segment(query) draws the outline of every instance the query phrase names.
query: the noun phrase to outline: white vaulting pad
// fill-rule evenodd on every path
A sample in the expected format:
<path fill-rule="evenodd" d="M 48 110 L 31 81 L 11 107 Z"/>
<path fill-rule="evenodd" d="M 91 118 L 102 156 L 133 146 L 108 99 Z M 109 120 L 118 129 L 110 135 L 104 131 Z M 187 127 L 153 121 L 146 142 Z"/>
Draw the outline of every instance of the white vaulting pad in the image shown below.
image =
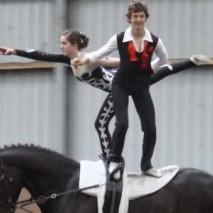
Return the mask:
<path fill-rule="evenodd" d="M 100 160 L 95 162 L 93 161 L 83 160 L 81 161 L 80 162 L 80 173 L 79 188 L 89 187 L 90 186 L 100 184 L 98 185 L 102 185 L 106 183 L 106 170 L 103 161 Z M 97 187 L 96 189 L 87 190 L 87 192 L 91 191 L 91 195 L 95 195 L 93 193 L 94 190 L 97 191 Z"/>
<path fill-rule="evenodd" d="M 106 186 L 106 170 L 103 161 L 91 162 L 93 161 L 82 160 L 80 163 L 80 172 L 79 189 L 84 188 L 89 186 L 98 185 L 99 185 L 99 187 L 86 190 L 82 191 L 84 193 L 93 196 L 97 196 L 98 212 L 99 213 L 103 213 L 102 208 L 104 203 L 104 199 Z M 127 179 L 127 175 L 125 171 L 124 170 L 123 177 L 123 186 L 121 199 L 118 213 L 126 213 L 128 212 L 129 198 L 127 188 L 128 183 Z"/>
<path fill-rule="evenodd" d="M 157 178 L 146 175 L 139 173 L 129 173 L 127 174 L 124 170 L 123 179 L 123 188 L 121 200 L 119 209 L 119 213 L 128 213 L 128 201 L 134 199 L 151 194 L 159 190 L 172 180 L 179 170 L 179 166 L 175 165 L 164 167 L 159 169 L 163 175 L 161 178 Z M 84 160 L 80 162 L 81 167 L 80 169 L 80 173 L 79 188 L 82 188 L 94 185 L 100 185 L 100 188 L 94 188 L 82 191 L 85 193 L 93 196 L 97 196 L 98 206 L 98 213 L 102 213 L 102 208 L 104 201 L 105 188 L 106 178 L 106 174 L 105 167 L 103 161 L 99 161 L 95 162 Z"/>
<path fill-rule="evenodd" d="M 165 167 L 158 169 L 162 172 L 163 176 L 161 178 L 157 178 L 146 175 L 139 173 L 141 174 L 134 173 L 128 174 L 128 183 L 129 199 L 135 199 L 139 197 L 154 193 L 162 188 L 172 180 L 178 172 L 179 171 L 179 167 L 176 165 L 172 165 L 170 166 Z"/>

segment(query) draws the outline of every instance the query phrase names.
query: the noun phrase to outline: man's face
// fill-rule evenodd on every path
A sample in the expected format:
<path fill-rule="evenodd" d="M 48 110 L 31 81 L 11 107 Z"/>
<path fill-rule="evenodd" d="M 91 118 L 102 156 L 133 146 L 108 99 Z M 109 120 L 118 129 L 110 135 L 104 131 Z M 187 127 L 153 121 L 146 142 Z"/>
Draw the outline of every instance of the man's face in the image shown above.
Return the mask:
<path fill-rule="evenodd" d="M 145 13 L 143 12 L 134 12 L 136 13 L 132 13 L 130 17 L 129 22 L 131 23 L 132 27 L 137 28 L 144 28 L 145 24 L 147 19 Z"/>

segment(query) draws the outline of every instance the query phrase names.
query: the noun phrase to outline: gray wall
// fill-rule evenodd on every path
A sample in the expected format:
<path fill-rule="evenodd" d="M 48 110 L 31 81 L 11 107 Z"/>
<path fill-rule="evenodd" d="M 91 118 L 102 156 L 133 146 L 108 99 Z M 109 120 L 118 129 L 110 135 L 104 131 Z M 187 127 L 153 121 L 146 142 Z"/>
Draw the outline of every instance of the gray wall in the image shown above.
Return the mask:
<path fill-rule="evenodd" d="M 149 8 L 150 16 L 147 25 L 150 30 L 151 31 L 162 38 L 168 50 L 169 56 L 171 58 L 183 58 L 188 57 L 195 53 L 202 53 L 212 56 L 212 51 L 213 41 L 211 38 L 213 34 L 213 27 L 212 23 L 213 19 L 212 8 L 213 10 L 213 4 L 212 0 L 149 0 L 147 1 Z M 110 38 L 109 37 L 116 33 L 124 30 L 128 25 L 125 16 L 129 2 L 129 0 L 110 0 L 106 1 L 98 0 L 73 0 L 69 2 L 68 16 L 69 14 L 69 26 L 79 29 L 87 34 L 91 38 L 89 50 L 93 50 L 99 47 Z"/>
<path fill-rule="evenodd" d="M 2 127 L 0 134 L 0 142 L 1 146 L 16 143 L 31 143 L 51 148 L 65 154 L 66 150 L 66 132 L 65 127 L 66 120 L 65 116 L 66 110 L 65 97 L 66 91 L 64 66 L 56 65 L 54 70 L 51 68 L 44 70 L 42 64 L 28 65 L 34 69 L 30 70 L 24 69 L 25 64 L 21 64 L 31 62 L 31 60 L 20 57 L 12 56 L 0 56 L 0 62 L 3 66 L 6 62 L 7 71 L 0 63 L 1 98 L 2 105 L 0 126 Z M 60 52 L 60 46 L 59 40 L 61 31 L 65 28 L 64 14 L 65 8 L 64 0 L 36 0 L 32 1 L 24 0 L 1 0 L 0 5 L 0 45 L 14 48 L 25 49 L 36 49 L 48 52 Z M 10 64 L 8 62 L 16 62 L 20 64 Z M 7 68 L 13 65 L 12 71 Z M 40 67 L 40 69 L 35 69 L 35 67 Z"/>
<path fill-rule="evenodd" d="M 1 99 L 0 124 L 0 145 L 15 143 L 35 143 L 62 152 L 77 160 L 86 159 L 97 160 L 97 156 L 100 151 L 98 138 L 94 128 L 94 122 L 99 109 L 107 94 L 76 80 L 70 71 L 66 71 L 63 66 L 56 65 L 56 69 L 15 70 L 9 71 L 0 71 L 0 95 Z M 193 69 L 170 77 L 152 86 L 151 91 L 156 110 L 156 118 L 158 133 L 158 138 L 154 158 L 154 165 L 161 167 L 171 164 L 176 164 L 186 167 L 191 166 L 204 169 L 213 173 L 212 140 L 212 130 L 213 126 L 212 117 L 213 104 L 212 87 L 213 77 L 212 66 Z M 59 34 L 65 28 L 71 28 L 80 30 L 91 38 L 88 51 L 98 48 L 112 35 L 125 29 L 128 25 L 125 19 L 126 9 L 129 1 L 125 0 L 108 1 L 96 0 L 73 0 L 67 1 L 37 0 L 33 1 L 19 0 L 0 1 L 0 45 L 9 46 L 17 48 L 33 48 L 48 51 L 59 51 Z M 213 2 L 209 0 L 149 0 L 150 18 L 148 22 L 148 28 L 154 33 L 162 38 L 168 50 L 169 57 L 178 59 L 190 57 L 193 53 L 201 53 L 212 56 L 212 39 Z M 141 154 L 142 135 L 138 118 L 131 100 L 130 102 L 129 113 L 130 126 L 127 134 L 124 153 L 128 170 L 138 171 Z M 0 63 L 9 62 L 28 62 L 28 60 L 17 57 L 6 57 L 0 56 Z M 112 131 L 114 127 L 114 120 L 110 127 Z"/>
<path fill-rule="evenodd" d="M 54 115 L 57 107 L 55 100 L 54 78 L 53 71 L 41 69 L 37 70 L 29 70 L 19 71 L 21 70 L 0 71 L 0 119 L 0 137 L 1 145 L 7 144 L 7 145 L 19 143 L 23 144 L 27 143 L 28 144 L 32 143 L 37 145 L 41 145 L 47 147 L 52 147 L 61 150 L 61 144 L 55 141 L 55 138 L 57 133 L 54 128 L 54 124 L 57 122 Z"/>
<path fill-rule="evenodd" d="M 1 0 L 0 3 L 0 41 L 1 45 L 9 46 L 15 48 L 36 48 L 40 50 L 45 50 L 52 51 L 57 49 L 55 48 L 60 46 L 55 43 L 56 30 L 55 21 L 56 4 L 51 0 L 36 0 L 32 1 L 26 0 Z M 1 63 L 10 61 L 15 62 L 27 62 L 28 60 L 22 58 L 12 57 L 1 57 L 0 60 Z"/>

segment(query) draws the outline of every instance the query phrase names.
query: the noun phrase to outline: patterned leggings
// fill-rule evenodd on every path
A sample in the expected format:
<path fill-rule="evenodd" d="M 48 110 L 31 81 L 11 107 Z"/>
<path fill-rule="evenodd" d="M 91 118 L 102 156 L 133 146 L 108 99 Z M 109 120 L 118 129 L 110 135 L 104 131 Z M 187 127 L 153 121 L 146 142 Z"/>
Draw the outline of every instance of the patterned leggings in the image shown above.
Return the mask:
<path fill-rule="evenodd" d="M 109 69 L 101 67 L 99 67 L 93 71 L 91 76 L 89 78 L 85 79 L 81 78 L 80 80 L 89 84 L 94 87 L 98 88 L 109 93 L 104 102 L 99 112 L 95 122 L 95 127 L 99 137 L 103 157 L 107 157 L 110 151 L 112 144 L 111 139 L 111 135 L 109 131 L 109 124 L 111 120 L 114 115 L 114 111 L 113 107 L 111 89 L 111 83 L 113 78 L 116 71 L 116 69 Z M 196 66 L 191 60 L 184 60 L 186 61 L 178 62 L 173 64 L 167 65 L 165 65 L 159 68 L 156 73 L 152 75 L 150 81 L 150 85 L 151 85 L 170 75 L 174 74 L 179 72 Z"/>

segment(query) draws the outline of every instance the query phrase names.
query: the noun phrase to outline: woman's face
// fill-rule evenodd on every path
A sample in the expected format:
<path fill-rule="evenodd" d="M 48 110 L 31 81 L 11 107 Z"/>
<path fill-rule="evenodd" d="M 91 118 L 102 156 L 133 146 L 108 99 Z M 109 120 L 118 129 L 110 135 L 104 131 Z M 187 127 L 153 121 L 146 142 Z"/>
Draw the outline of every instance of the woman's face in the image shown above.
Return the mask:
<path fill-rule="evenodd" d="M 62 52 L 64 55 L 73 58 L 71 57 L 75 57 L 78 51 L 77 46 L 76 44 L 72 44 L 68 41 L 66 36 L 65 35 L 61 35 L 60 40 L 60 47 L 62 51 Z"/>

